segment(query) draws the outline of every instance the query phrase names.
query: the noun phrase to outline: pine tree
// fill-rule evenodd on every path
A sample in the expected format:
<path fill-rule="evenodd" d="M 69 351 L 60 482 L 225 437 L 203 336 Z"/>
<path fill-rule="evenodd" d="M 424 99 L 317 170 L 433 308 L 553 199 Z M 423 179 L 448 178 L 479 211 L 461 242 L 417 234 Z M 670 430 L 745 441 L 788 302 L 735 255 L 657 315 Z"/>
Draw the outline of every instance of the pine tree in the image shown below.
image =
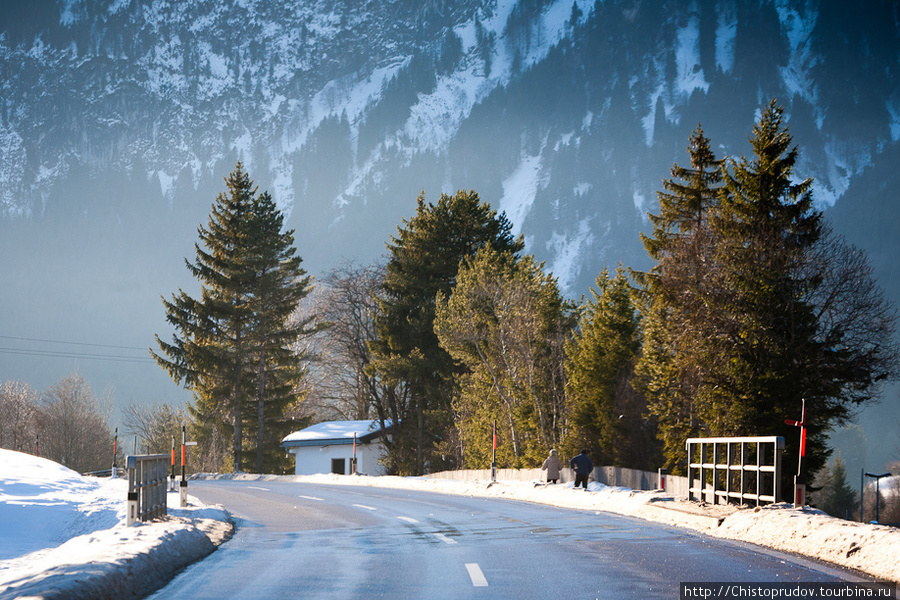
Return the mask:
<path fill-rule="evenodd" d="M 637 274 L 644 287 L 644 348 L 636 371 L 652 412 L 659 417 L 668 467 L 677 473 L 682 464 L 684 440 L 690 436 L 779 435 L 785 437 L 788 456 L 798 456 L 798 433 L 783 421 L 797 418 L 806 399 L 808 435 L 805 472 L 816 473 L 829 457 L 824 434 L 850 417 L 853 407 L 878 398 L 880 381 L 897 379 L 900 352 L 894 339 L 896 312 L 883 298 L 864 255 L 829 233 L 812 203 L 811 180 L 794 182 L 794 169 L 798 155 L 780 109 L 774 101 L 763 110 L 750 139 L 754 156 L 732 161 L 720 170 L 700 129 L 691 139 L 692 169 L 671 171 L 683 184 L 667 181 L 660 196 L 660 215 L 651 217 L 655 234 L 643 239 L 649 254 L 659 262 L 650 273 Z M 783 489 L 790 489 L 792 470 L 784 470 Z"/>
<path fill-rule="evenodd" d="M 377 318 L 378 340 L 372 343 L 373 361 L 371 368 L 391 386 L 400 385 L 399 392 L 384 397 L 385 406 L 375 407 L 394 422 L 394 431 L 390 449 L 393 470 L 403 473 L 423 473 L 426 460 L 435 466 L 441 459 L 433 451 L 437 438 L 445 438 L 452 425 L 451 405 L 453 390 L 452 376 L 460 372 L 450 355 L 440 347 L 434 331 L 435 299 L 439 292 L 449 294 L 454 286 L 460 261 L 475 254 L 478 249 L 487 245 L 499 251 L 520 252 L 525 242 L 512 236 L 511 225 L 504 215 L 499 215 L 473 191 L 460 191 L 452 196 L 442 194 L 437 204 L 426 203 L 424 195 L 418 196 L 416 214 L 401 227 L 388 245 L 390 255 L 384 282 L 384 297 L 379 300 L 381 311 Z"/>
<path fill-rule="evenodd" d="M 597 463 L 636 468 L 653 468 L 657 459 L 654 447 L 655 428 L 647 422 L 643 397 L 632 387 L 634 368 L 641 346 L 640 324 L 629 281 L 623 268 L 619 267 L 612 278 L 606 269 L 597 276 L 596 289 L 591 289 L 592 299 L 582 309 L 582 316 L 576 332 L 566 348 L 567 397 L 569 410 L 569 432 L 564 448 L 569 455 L 577 453 L 580 448 L 587 448 Z"/>
<path fill-rule="evenodd" d="M 303 373 L 300 360 L 293 347 L 299 337 L 315 333 L 311 325 L 316 316 L 309 316 L 303 320 L 292 319 L 300 303 L 310 291 L 311 279 L 301 267 L 302 259 L 295 255 L 293 231 L 283 231 L 283 216 L 268 193 L 262 193 L 254 199 L 247 226 L 249 232 L 245 249 L 250 258 L 248 265 L 252 277 L 248 286 L 251 291 L 248 302 L 253 316 L 251 331 L 251 343 L 255 350 L 255 410 L 249 410 L 251 424 L 256 426 L 255 460 L 256 472 L 279 469 L 285 454 L 279 449 L 279 442 L 289 431 L 291 424 L 283 420 L 284 414 L 297 400 L 294 390 Z"/>
<path fill-rule="evenodd" d="M 641 236 L 648 255 L 658 263 L 649 273 L 635 273 L 635 278 L 642 286 L 641 303 L 644 332 L 643 347 L 636 369 L 636 384 L 646 399 L 649 411 L 658 417 L 662 426 L 658 434 L 663 443 L 667 468 L 678 473 L 686 439 L 704 432 L 704 424 L 698 419 L 697 392 L 705 377 L 705 369 L 711 369 L 707 345 L 718 318 L 710 308 L 709 299 L 720 293 L 719 273 L 712 259 L 714 241 L 710 232 L 710 219 L 717 209 L 722 182 L 723 161 L 716 158 L 699 124 L 689 139 L 690 168 L 673 165 L 670 179 L 663 180 L 663 190 L 658 193 L 659 215 L 648 215 L 654 229 L 652 236 Z"/>
<path fill-rule="evenodd" d="M 822 500 L 817 503 L 820 509 L 832 516 L 847 519 L 859 509 L 859 501 L 857 492 L 852 489 L 846 480 L 846 467 L 841 455 L 837 454 L 834 458 L 831 465 L 826 471 L 826 476 L 821 489 L 813 495 Z"/>
<path fill-rule="evenodd" d="M 690 169 L 676 164 L 671 168 L 671 178 L 663 181 L 664 190 L 657 193 L 659 204 L 659 215 L 649 214 L 649 219 L 655 228 L 652 237 L 641 234 L 642 241 L 650 257 L 658 262 L 676 249 L 675 241 L 679 238 L 690 238 L 707 226 L 710 215 L 717 205 L 722 179 L 721 169 L 724 161 L 716 158 L 710 147 L 709 139 L 705 137 L 702 126 L 698 125 L 690 137 L 688 146 L 691 162 Z"/>
<path fill-rule="evenodd" d="M 191 412 L 203 443 L 231 433 L 232 468 L 239 473 L 244 465 L 245 424 L 256 425 L 257 469 L 263 468 L 266 442 L 271 446 L 272 436 L 265 433 L 267 424 L 277 424 L 285 408 L 294 401 L 293 386 L 300 370 L 290 347 L 304 331 L 304 324 L 290 324 L 288 318 L 309 289 L 309 280 L 294 253 L 292 232 L 281 232 L 283 218 L 268 194 L 255 195 L 257 190 L 239 162 L 225 181 L 228 192 L 219 194 L 211 210 L 207 226 L 198 227 L 200 243 L 195 244 L 196 260 L 185 264 L 202 286 L 199 300 L 181 290 L 169 300 L 163 299 L 167 321 L 177 330 L 170 344 L 156 337 L 160 352 L 150 352 L 177 383 L 182 383 L 195 394 Z M 277 435 L 277 425 L 270 432 Z"/>
<path fill-rule="evenodd" d="M 716 261 L 721 267 L 728 291 L 711 300 L 717 314 L 723 316 L 715 342 L 716 369 L 701 390 L 701 400 L 707 410 L 700 417 L 713 426 L 717 435 L 784 435 L 789 455 L 797 455 L 798 436 L 783 421 L 798 418 L 805 397 L 808 409 L 807 465 L 813 472 L 824 465 L 827 454 L 821 435 L 839 413 L 828 410 L 822 400 L 819 359 L 825 350 L 817 337 L 818 327 L 813 306 L 805 300 L 820 282 L 817 276 L 808 276 L 803 266 L 822 233 L 821 215 L 812 205 L 811 180 L 794 183 L 793 172 L 798 153 L 783 119 L 783 111 L 773 100 L 763 112 L 750 137 L 754 158 L 731 161 L 718 211 L 711 222 L 716 240 Z M 785 473 L 784 489 L 790 489 L 790 471 Z"/>

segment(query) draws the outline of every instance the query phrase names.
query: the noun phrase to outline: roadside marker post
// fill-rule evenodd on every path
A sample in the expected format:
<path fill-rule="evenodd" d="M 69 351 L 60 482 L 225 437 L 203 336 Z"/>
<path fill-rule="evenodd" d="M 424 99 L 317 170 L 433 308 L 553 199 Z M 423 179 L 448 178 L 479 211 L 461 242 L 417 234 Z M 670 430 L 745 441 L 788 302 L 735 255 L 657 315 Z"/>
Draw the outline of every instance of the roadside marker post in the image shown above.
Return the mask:
<path fill-rule="evenodd" d="M 111 478 L 116 480 L 117 476 L 117 428 L 115 428 L 114 443 L 113 453 L 113 457 L 111 469 Z"/>
<path fill-rule="evenodd" d="M 176 455 L 175 457 L 176 449 L 176 440 L 175 436 L 172 436 L 171 457 L 171 462 L 170 491 L 175 492 L 176 470 Z"/>
<path fill-rule="evenodd" d="M 802 405 L 801 421 L 789 420 L 784 420 L 787 425 L 800 427 L 801 431 L 798 470 L 797 474 L 794 478 L 794 495 L 793 504 L 796 509 L 805 505 L 806 495 L 806 483 L 805 474 L 803 471 L 803 464 L 805 455 L 806 441 L 806 432 L 807 414 L 805 400 L 803 398 Z"/>
<path fill-rule="evenodd" d="M 491 481 L 496 483 L 497 467 L 496 459 L 497 441 L 497 427 L 496 420 L 494 420 L 493 425 L 493 446 L 492 451 L 491 474 Z"/>
<path fill-rule="evenodd" d="M 186 441 L 186 428 L 183 424 L 182 429 L 181 465 L 181 472 L 182 476 L 180 484 L 180 496 L 181 508 L 188 507 L 187 498 L 186 462 L 186 447 L 198 445 L 196 441 L 190 442 Z"/>

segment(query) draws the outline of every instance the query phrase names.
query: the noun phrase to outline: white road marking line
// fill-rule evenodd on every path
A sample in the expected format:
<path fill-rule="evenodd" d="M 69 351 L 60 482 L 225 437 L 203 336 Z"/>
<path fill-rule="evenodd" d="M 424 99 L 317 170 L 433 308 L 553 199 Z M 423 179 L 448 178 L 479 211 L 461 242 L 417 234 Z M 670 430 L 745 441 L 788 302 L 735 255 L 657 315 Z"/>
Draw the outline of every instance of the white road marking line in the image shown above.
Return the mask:
<path fill-rule="evenodd" d="M 402 516 L 398 516 L 397 518 L 406 522 L 411 523 L 419 523 L 416 519 L 408 517 Z"/>
<path fill-rule="evenodd" d="M 434 533 L 435 538 L 436 537 L 440 540 L 448 544 L 458 544 L 457 540 L 450 538 L 444 534 L 442 533 Z"/>
<path fill-rule="evenodd" d="M 300 495 L 299 498 L 316 501 L 324 501 L 324 499 L 318 497 L 310 496 Z"/>
<path fill-rule="evenodd" d="M 378 510 L 374 507 L 360 504 L 353 504 L 352 506 L 372 511 Z"/>
<path fill-rule="evenodd" d="M 466 568 L 472 581 L 473 586 L 478 587 L 485 587 L 489 585 L 482 571 L 477 563 L 466 563 Z"/>
<path fill-rule="evenodd" d="M 252 489 L 264 491 L 272 491 L 268 488 L 252 486 L 248 486 L 248 489 Z"/>

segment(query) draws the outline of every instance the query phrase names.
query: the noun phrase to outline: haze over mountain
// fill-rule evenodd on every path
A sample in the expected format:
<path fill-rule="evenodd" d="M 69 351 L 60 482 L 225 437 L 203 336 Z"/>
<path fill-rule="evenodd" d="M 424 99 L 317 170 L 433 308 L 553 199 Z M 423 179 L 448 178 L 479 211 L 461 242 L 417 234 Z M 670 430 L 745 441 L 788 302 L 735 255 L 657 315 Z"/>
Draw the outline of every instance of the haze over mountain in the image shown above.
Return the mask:
<path fill-rule="evenodd" d="M 117 0 L 1 1 L 0 15 L 0 378 L 22 380 L 41 390 L 75 368 L 100 392 L 110 385 L 119 405 L 135 400 L 180 402 L 186 397 L 147 356 L 153 333 L 169 334 L 159 296 L 194 287 L 182 259 L 193 256 L 196 231 L 236 161 L 241 160 L 261 190 L 270 190 L 296 232 L 296 245 L 310 273 L 319 274 L 346 259 L 376 261 L 401 220 L 413 214 L 418 193 L 433 201 L 442 193 L 471 188 L 506 215 L 572 298 L 585 294 L 603 266 L 650 266 L 638 237 L 673 162 L 686 163 L 689 132 L 700 122 L 719 156 L 750 154 L 747 137 L 761 106 L 774 96 L 785 106 L 801 156 L 797 175 L 815 178 L 814 197 L 838 230 L 867 251 L 888 294 L 900 303 L 900 198 L 900 9 L 895 1 L 848 3 L 823 0 L 604 0 L 374 0 L 201 2 Z M 883 405 L 861 417 L 871 438 L 888 438 L 876 457 L 880 463 L 894 455 L 898 398 L 892 389 Z M 107 348 L 35 340 L 117 346 Z"/>

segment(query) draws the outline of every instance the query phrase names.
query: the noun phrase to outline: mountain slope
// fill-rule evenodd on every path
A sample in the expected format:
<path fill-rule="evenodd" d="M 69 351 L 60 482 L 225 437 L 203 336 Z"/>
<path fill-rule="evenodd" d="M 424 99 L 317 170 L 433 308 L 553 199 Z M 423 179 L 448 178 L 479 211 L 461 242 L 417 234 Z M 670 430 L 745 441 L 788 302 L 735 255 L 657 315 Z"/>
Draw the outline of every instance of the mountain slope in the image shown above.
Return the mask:
<path fill-rule="evenodd" d="M 43 0 L 28 5 L 5 0 L 0 15 L 0 276 L 5 283 L 0 330 L 19 337 L 89 341 L 101 339 L 140 348 L 166 329 L 158 296 L 192 285 L 182 264 L 223 178 L 240 158 L 261 189 L 270 191 L 287 214 L 308 269 L 317 274 L 345 258 L 375 261 L 398 224 L 413 213 L 417 196 L 472 188 L 507 215 L 571 297 L 586 293 L 600 269 L 621 262 L 641 269 L 649 265 L 637 237 L 673 162 L 687 162 L 685 147 L 692 128 L 701 123 L 720 157 L 750 152 L 746 140 L 760 106 L 774 96 L 785 105 L 801 156 L 798 175 L 815 177 L 815 198 L 853 242 L 870 251 L 883 281 L 896 280 L 897 240 L 896 162 L 900 145 L 900 9 L 894 1 L 869 2 L 863 10 L 849 4 L 811 0 L 604 0 L 372 0 L 220 2 Z M 110 383 L 122 399 L 177 394 L 153 364 L 122 367 L 83 359 L 38 364 L 34 357 L 4 354 L 8 374 L 43 387 L 76 364 L 84 376 Z"/>

